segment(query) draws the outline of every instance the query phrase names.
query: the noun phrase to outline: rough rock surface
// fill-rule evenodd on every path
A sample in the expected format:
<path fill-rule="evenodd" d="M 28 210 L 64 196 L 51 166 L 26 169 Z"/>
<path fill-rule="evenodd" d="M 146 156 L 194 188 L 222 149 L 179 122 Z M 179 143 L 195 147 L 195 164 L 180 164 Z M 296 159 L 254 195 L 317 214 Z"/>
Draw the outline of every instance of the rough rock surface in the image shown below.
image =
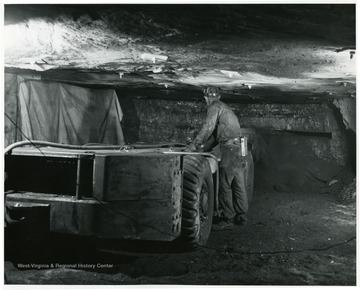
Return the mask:
<path fill-rule="evenodd" d="M 255 94 L 257 89 L 266 88 L 274 88 L 279 91 L 292 91 L 339 97 L 355 95 L 355 18 L 354 5 L 236 5 L 229 5 L 78 5 L 53 6 L 49 5 L 8 5 L 5 10 L 5 67 L 29 69 L 42 72 L 52 69 L 73 69 L 114 72 L 123 74 L 124 79 L 117 79 L 121 83 L 132 83 L 131 74 L 141 75 L 144 83 L 149 80 L 154 84 L 171 88 L 185 86 L 199 87 L 211 84 L 227 89 Z"/>

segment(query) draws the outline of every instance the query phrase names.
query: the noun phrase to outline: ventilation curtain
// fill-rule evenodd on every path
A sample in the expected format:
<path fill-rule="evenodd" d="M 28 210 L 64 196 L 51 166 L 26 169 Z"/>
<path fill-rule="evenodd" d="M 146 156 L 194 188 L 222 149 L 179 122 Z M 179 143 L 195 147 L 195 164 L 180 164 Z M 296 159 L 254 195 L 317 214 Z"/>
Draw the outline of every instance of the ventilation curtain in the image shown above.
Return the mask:
<path fill-rule="evenodd" d="M 120 123 L 123 114 L 115 91 L 110 89 L 106 90 L 90 89 L 60 83 L 50 82 L 45 82 L 34 80 L 29 80 L 20 83 L 18 92 L 19 102 L 19 106 L 18 123 L 23 134 L 18 135 L 18 140 L 26 140 L 25 136 L 30 139 L 76 145 L 82 145 L 92 143 L 119 145 L 125 145 L 122 129 Z"/>

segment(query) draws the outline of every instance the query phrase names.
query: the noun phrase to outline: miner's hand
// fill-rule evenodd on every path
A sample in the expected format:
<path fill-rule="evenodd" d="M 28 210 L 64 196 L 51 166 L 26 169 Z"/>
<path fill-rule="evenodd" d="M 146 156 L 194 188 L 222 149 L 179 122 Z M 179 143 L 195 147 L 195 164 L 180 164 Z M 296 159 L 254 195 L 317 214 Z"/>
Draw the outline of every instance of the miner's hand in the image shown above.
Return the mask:
<path fill-rule="evenodd" d="M 191 144 L 187 145 L 185 151 L 188 152 L 192 152 L 196 151 L 197 148 L 196 147 L 193 143 L 189 143 Z"/>

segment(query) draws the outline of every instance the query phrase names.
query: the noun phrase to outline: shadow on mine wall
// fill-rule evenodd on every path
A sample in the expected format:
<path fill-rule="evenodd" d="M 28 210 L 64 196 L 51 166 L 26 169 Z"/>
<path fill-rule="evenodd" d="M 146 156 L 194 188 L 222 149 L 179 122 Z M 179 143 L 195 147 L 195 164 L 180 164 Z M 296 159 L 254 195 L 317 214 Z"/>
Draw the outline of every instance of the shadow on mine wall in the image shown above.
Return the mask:
<path fill-rule="evenodd" d="M 338 180 L 345 171 L 351 174 L 350 166 L 345 165 L 340 165 L 334 160 L 321 159 L 315 154 L 312 146 L 315 144 L 327 144 L 331 142 L 331 136 L 326 135 L 322 136 L 318 136 L 295 133 L 284 134 L 280 135 L 274 135 L 268 132 L 263 132 L 257 134 L 260 150 L 260 155 L 255 165 L 255 189 L 259 191 L 269 191 L 292 192 L 296 191 L 305 192 L 312 192 L 313 191 L 322 193 L 332 181 Z"/>

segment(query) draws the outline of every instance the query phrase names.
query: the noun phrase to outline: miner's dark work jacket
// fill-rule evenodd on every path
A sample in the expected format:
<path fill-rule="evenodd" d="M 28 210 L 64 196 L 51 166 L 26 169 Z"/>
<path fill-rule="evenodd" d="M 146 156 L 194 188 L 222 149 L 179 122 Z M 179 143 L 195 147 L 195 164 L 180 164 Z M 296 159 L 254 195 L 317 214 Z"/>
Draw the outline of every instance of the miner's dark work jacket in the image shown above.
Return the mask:
<path fill-rule="evenodd" d="M 197 136 L 194 141 L 194 143 L 197 148 L 201 145 L 205 143 L 213 136 L 218 143 L 220 144 L 235 138 L 239 138 L 241 134 L 239 121 L 237 117 L 234 113 L 229 106 L 219 100 L 215 100 L 207 109 L 207 114 L 205 122 L 202 128 Z"/>

